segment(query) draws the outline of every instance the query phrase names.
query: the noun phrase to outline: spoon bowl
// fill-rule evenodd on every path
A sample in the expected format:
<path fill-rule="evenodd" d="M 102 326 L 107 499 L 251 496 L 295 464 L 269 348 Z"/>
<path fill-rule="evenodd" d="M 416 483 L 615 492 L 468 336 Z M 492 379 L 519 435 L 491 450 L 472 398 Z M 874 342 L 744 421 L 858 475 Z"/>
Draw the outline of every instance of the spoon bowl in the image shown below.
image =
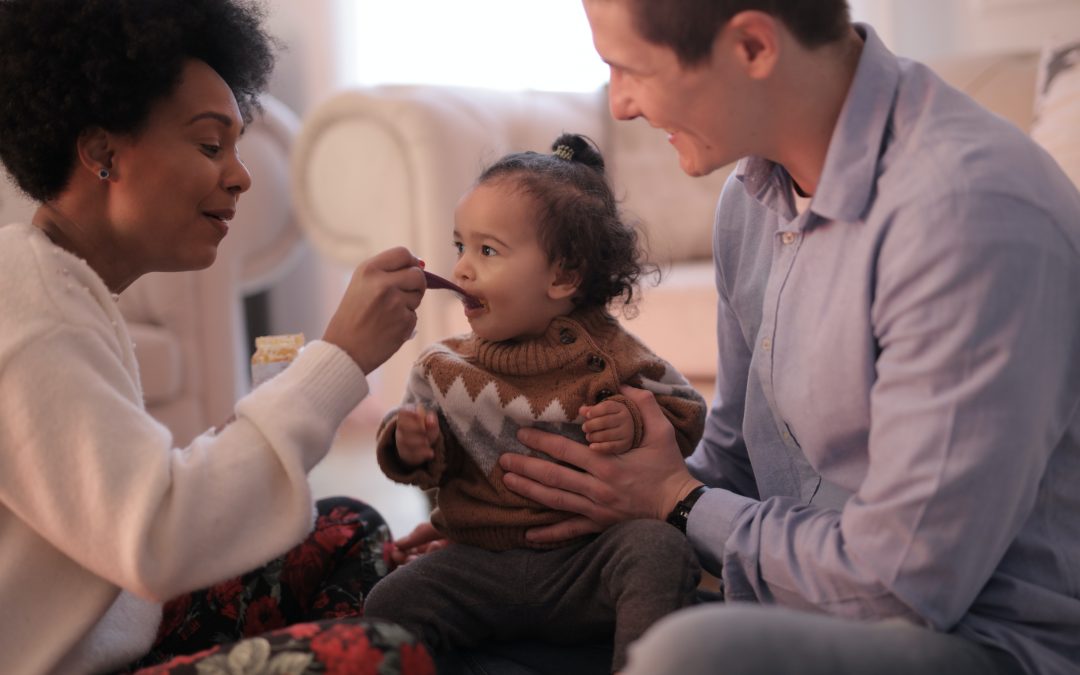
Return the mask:
<path fill-rule="evenodd" d="M 466 307 L 472 309 L 481 308 L 485 305 L 477 297 L 470 294 L 454 283 L 444 278 L 426 270 L 423 271 L 427 282 L 428 289 L 443 289 L 448 290 L 456 294 Z"/>

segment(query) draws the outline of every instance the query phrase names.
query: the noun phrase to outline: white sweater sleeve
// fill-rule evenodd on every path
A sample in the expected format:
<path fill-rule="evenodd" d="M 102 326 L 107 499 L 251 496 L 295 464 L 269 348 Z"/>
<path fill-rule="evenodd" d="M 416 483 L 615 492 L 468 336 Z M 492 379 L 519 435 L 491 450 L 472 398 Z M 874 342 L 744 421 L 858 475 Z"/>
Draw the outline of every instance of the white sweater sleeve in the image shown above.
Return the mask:
<path fill-rule="evenodd" d="M 170 432 L 142 409 L 128 373 L 101 334 L 67 326 L 27 342 L 0 369 L 0 501 L 51 544 L 95 574 L 146 598 L 163 600 L 252 569 L 294 546 L 310 528 L 311 496 L 306 474 L 326 453 L 339 423 L 367 392 L 366 380 L 357 365 L 337 347 L 318 341 L 311 343 L 288 369 L 237 403 L 237 419 L 218 434 L 206 433 L 184 449 L 173 448 Z"/>

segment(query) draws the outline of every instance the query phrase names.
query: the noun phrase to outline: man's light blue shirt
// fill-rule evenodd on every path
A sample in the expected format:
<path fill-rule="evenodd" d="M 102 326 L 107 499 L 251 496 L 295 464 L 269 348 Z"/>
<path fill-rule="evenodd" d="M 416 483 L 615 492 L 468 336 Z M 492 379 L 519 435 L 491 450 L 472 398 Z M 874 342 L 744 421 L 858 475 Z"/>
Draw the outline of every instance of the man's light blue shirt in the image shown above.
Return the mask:
<path fill-rule="evenodd" d="M 714 244 L 719 301 L 717 390 L 703 442 L 688 462 L 695 476 L 712 486 L 692 510 L 687 531 L 706 568 L 722 576 L 727 599 L 775 603 L 856 619 L 901 618 L 1008 650 L 1032 673 L 1059 674 L 1080 672 L 1080 194 L 1051 159 L 1019 130 L 948 86 L 923 65 L 892 56 L 869 27 L 858 27 L 866 41 L 856 75 L 829 147 L 821 182 L 807 210 L 795 213 L 792 179 L 782 167 L 758 157 L 743 160 L 726 186 L 717 210 Z"/>

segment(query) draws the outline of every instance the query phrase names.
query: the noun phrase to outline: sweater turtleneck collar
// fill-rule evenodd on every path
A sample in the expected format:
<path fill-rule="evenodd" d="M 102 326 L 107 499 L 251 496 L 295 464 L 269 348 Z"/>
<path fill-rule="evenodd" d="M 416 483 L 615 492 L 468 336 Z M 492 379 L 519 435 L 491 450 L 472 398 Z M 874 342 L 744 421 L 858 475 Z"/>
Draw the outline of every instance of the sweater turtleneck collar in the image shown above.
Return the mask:
<path fill-rule="evenodd" d="M 567 315 L 555 318 L 542 335 L 521 340 L 490 342 L 472 334 L 464 346 L 464 354 L 471 354 L 479 366 L 490 371 L 507 375 L 534 375 L 562 367 L 580 357 L 584 352 L 597 349 L 597 343 L 604 344 L 620 329 L 617 320 L 603 308 L 578 309 Z"/>

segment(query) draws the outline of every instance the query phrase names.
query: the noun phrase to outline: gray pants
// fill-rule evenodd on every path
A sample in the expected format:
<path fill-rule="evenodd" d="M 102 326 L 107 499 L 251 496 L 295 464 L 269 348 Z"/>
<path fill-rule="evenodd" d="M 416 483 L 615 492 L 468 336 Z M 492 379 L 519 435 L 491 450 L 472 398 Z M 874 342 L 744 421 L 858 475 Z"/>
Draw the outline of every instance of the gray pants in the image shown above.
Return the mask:
<path fill-rule="evenodd" d="M 365 617 L 391 620 L 416 633 L 435 653 L 469 647 L 491 640 L 505 641 L 525 637 L 561 644 L 594 642 L 614 638 L 613 669 L 624 667 L 627 647 L 658 619 L 693 602 L 700 572 L 694 555 L 682 534 L 661 521 L 640 520 L 620 523 L 586 542 L 549 551 L 521 550 L 497 552 L 456 544 L 424 556 L 396 570 L 375 585 L 365 602 Z"/>
<path fill-rule="evenodd" d="M 1012 657 L 1005 653 L 953 635 L 938 633 L 900 620 L 857 622 L 773 606 L 733 603 L 706 605 L 683 610 L 658 623 L 632 646 L 626 675 L 702 675 L 722 672 L 726 675 L 867 675 L 945 674 L 950 675 L 1018 675 L 1024 672 Z"/>

